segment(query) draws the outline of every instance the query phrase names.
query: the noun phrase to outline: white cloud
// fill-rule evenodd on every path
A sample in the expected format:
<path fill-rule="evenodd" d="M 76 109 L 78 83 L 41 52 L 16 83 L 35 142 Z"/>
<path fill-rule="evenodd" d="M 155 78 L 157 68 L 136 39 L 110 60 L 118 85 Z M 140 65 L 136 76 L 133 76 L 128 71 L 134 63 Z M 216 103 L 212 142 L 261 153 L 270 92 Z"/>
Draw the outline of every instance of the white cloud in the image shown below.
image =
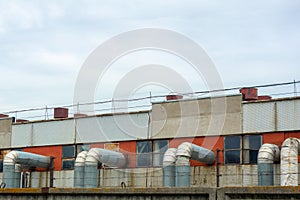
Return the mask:
<path fill-rule="evenodd" d="M 158 1 L 126 1 L 116 0 L 112 1 L 80 0 L 75 2 L 71 0 L 37 1 L 22 1 L 16 0 L 8 1 L 0 0 L 0 73 L 3 77 L 0 81 L 0 89 L 6 91 L 6 95 L 1 102 L 3 109 L 12 105 L 21 105 L 20 98 L 27 102 L 25 106 L 29 107 L 60 102 L 71 103 L 74 84 L 79 68 L 86 58 L 100 43 L 121 32 L 139 28 L 150 27 L 166 28 L 185 34 L 203 46 L 216 64 L 226 85 L 235 86 L 250 84 L 283 81 L 300 78 L 298 67 L 300 63 L 300 59 L 298 55 L 300 30 L 299 21 L 300 14 L 298 1 L 284 0 L 243 2 L 235 0 L 224 1 L 204 0 L 190 0 L 186 1 L 176 0 Z M 30 93 L 34 93 L 38 98 L 34 100 Z M 107 81 L 107 88 L 114 86 Z M 120 76 L 119 71 L 111 77 Z M 272 70 L 272 75 L 268 74 Z"/>

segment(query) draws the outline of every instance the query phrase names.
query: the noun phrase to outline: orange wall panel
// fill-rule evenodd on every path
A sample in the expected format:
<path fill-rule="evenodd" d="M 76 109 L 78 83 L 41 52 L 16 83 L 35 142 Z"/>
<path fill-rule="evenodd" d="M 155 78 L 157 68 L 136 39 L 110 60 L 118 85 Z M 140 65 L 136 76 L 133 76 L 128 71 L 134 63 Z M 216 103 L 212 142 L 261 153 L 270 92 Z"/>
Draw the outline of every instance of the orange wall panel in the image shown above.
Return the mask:
<path fill-rule="evenodd" d="M 284 140 L 284 138 L 285 136 L 283 132 L 278 132 L 280 133 L 267 133 L 263 134 L 263 144 L 265 143 L 269 143 L 274 144 L 280 147 L 282 144 Z"/>
<path fill-rule="evenodd" d="M 54 162 L 54 170 L 61 170 L 62 164 L 62 146 L 46 146 L 42 147 L 31 147 L 23 148 L 23 151 L 26 152 L 38 154 L 46 156 L 51 156 L 55 157 Z"/>
<path fill-rule="evenodd" d="M 291 137 L 300 139 L 300 132 L 285 132 L 284 137 L 286 139 Z"/>
<path fill-rule="evenodd" d="M 128 159 L 128 163 L 126 167 L 132 168 L 136 166 L 136 141 L 130 141 L 126 142 L 120 142 L 119 147 L 119 151 L 124 154 L 127 158 Z"/>

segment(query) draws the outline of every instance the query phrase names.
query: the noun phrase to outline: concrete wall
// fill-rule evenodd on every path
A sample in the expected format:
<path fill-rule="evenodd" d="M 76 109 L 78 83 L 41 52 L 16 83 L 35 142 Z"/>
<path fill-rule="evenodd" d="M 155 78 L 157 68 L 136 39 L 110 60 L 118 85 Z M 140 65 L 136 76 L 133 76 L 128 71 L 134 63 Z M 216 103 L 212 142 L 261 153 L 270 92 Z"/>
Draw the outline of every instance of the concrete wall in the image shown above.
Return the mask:
<path fill-rule="evenodd" d="M 164 138 L 187 137 L 214 135 L 238 134 L 242 133 L 242 95 L 211 99 L 207 98 L 193 100 L 173 101 L 153 104 L 152 108 L 151 135 L 153 139 Z M 225 110 L 222 113 L 223 105 Z M 224 127 L 222 128 L 223 123 Z"/>
<path fill-rule="evenodd" d="M 159 200 L 172 200 L 176 199 L 191 200 L 248 200 L 258 199 L 256 200 L 288 199 L 292 200 L 296 199 L 300 199 L 300 187 L 228 187 L 224 188 L 179 188 L 181 189 L 173 188 L 137 188 L 133 189 L 123 188 L 110 189 L 106 188 L 100 189 L 77 189 L 55 188 L 33 189 L 0 189 L 0 200 L 12 199 L 19 200 L 35 199 L 36 200 L 79 200 L 83 199 L 88 200 L 114 200 L 118 199 L 125 200 L 133 200 L 137 199 L 142 200 L 150 200 L 154 199 Z"/>
<path fill-rule="evenodd" d="M 5 119 L 0 119 L 0 149 L 10 148 L 11 147 L 11 143 L 12 127 L 12 119 L 10 118 L 3 118 Z"/>
<path fill-rule="evenodd" d="M 66 189 L 53 188 L 49 189 L 21 189 L 17 190 L 13 189 L 5 189 L 7 190 L 0 189 L 0 200 L 5 199 L 25 200 L 29 199 L 42 200 L 80 200 L 84 199 L 87 200 L 114 200 L 118 199 L 125 200 L 133 200 L 137 199 L 142 200 L 150 200 L 154 199 L 159 200 L 172 200 L 176 199 L 191 200 L 195 199 L 200 200 L 216 200 L 216 190 L 212 188 L 199 188 L 195 189 L 191 188 L 178 190 L 165 188 L 147 189 L 140 188 L 138 189 L 120 189 L 122 188 L 114 189 Z"/>
<path fill-rule="evenodd" d="M 162 187 L 162 168 L 133 168 L 129 169 L 101 169 L 99 175 L 99 183 L 98 187 L 109 188 L 113 188 L 120 187 L 122 182 L 129 188 L 137 188 L 141 187 L 146 188 L 158 188 Z M 225 166 L 220 166 L 220 174 L 219 179 L 220 187 L 237 186 L 258 186 L 257 178 L 257 165 L 227 165 Z M 217 181 L 216 166 L 198 166 L 196 167 L 191 167 L 191 187 L 217 187 Z M 55 171 L 54 174 L 55 179 L 54 184 L 55 187 L 72 188 L 74 179 L 74 170 L 64 170 L 62 171 Z M 31 172 L 29 176 L 29 186 L 32 188 L 40 188 L 49 186 L 49 172 Z M 280 186 L 280 165 L 275 165 L 275 185 Z"/>

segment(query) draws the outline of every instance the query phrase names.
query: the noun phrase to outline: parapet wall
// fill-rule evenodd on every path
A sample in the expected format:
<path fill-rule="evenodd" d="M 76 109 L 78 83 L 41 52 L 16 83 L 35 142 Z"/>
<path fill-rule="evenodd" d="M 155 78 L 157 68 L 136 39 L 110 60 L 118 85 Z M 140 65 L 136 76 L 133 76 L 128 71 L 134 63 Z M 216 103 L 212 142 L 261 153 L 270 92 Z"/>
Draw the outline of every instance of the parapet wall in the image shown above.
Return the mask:
<path fill-rule="evenodd" d="M 227 187 L 225 188 L 179 188 L 133 188 L 118 188 L 110 189 L 112 188 L 76 189 L 54 188 L 30 189 L 0 189 L 0 200 L 12 199 L 21 200 L 33 199 L 40 200 L 79 200 L 83 199 L 88 200 L 93 200 L 97 199 L 106 200 L 116 200 L 114 199 L 131 200 L 136 199 L 143 200 L 154 199 L 159 200 L 188 199 L 211 200 L 216 200 L 247 199 L 258 199 L 262 200 L 281 199 L 300 199 L 300 187 Z"/>

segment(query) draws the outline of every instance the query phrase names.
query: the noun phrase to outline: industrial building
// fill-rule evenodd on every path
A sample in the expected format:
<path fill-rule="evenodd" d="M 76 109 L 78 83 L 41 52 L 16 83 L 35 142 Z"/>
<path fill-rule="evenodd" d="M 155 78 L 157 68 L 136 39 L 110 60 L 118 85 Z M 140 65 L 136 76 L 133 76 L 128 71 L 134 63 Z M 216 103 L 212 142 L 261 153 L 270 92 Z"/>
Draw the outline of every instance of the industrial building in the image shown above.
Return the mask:
<path fill-rule="evenodd" d="M 294 97 L 273 99 L 269 96 L 258 96 L 257 88 L 242 88 L 238 94 L 203 98 L 186 98 L 179 95 L 170 95 L 163 101 L 153 103 L 151 110 L 122 113 L 91 115 L 79 113 L 69 118 L 67 108 L 55 108 L 53 119 L 32 121 L 14 119 L 6 115 L 1 115 L 0 124 L 0 148 L 1 152 L 0 179 L 1 187 L 8 188 L 110 188 L 113 194 L 115 189 L 124 188 L 128 190 L 136 188 L 161 188 L 162 192 L 164 188 L 184 188 L 196 193 L 198 188 L 245 187 L 270 186 L 275 187 L 284 186 L 298 186 L 299 182 L 298 163 L 298 152 L 300 140 L 300 97 Z"/>

